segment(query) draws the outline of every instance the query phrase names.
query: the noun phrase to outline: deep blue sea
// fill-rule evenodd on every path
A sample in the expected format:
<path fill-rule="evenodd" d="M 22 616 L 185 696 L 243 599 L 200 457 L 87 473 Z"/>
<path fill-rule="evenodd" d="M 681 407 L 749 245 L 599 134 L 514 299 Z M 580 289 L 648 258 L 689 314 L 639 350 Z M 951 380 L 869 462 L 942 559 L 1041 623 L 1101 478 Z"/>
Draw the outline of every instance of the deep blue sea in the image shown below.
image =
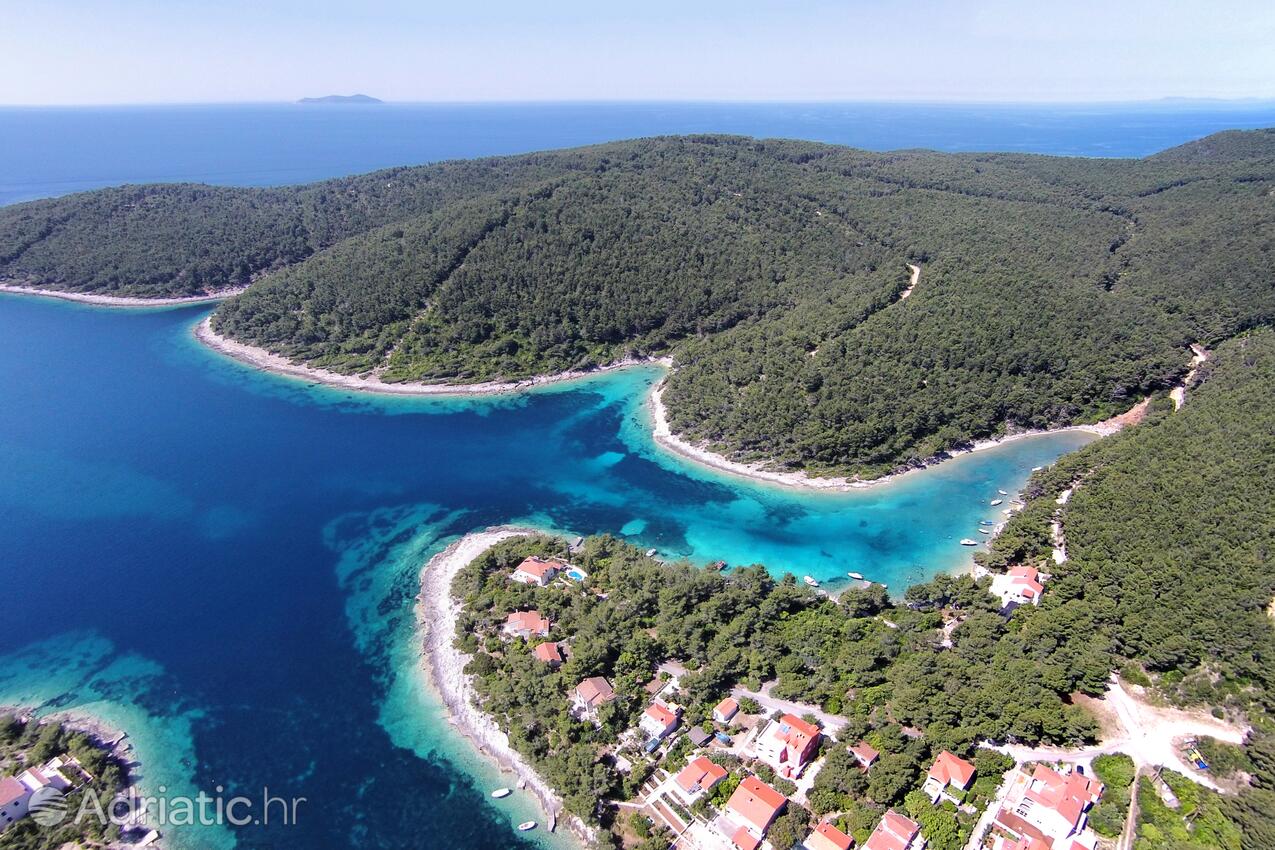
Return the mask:
<path fill-rule="evenodd" d="M 546 835 L 519 836 L 511 824 L 538 815 L 524 794 L 493 804 L 485 792 L 502 781 L 451 732 L 418 672 L 412 608 L 420 567 L 456 535 L 494 523 L 525 522 L 576 533 L 611 532 L 672 557 L 750 563 L 831 580 L 857 570 L 895 589 L 968 562 L 959 540 L 1000 511 L 988 502 L 1086 438 L 1073 433 L 1021 440 L 859 492 L 804 494 L 750 483 L 688 465 L 652 445 L 644 399 L 659 370 L 644 367 L 499 400 L 413 399 L 356 395 L 262 374 L 201 348 L 189 331 L 209 308 L 113 310 L 17 296 L 0 296 L 0 695 L 0 701 L 92 712 L 130 731 L 143 762 L 144 790 L 304 797 L 295 826 L 172 827 L 168 845 L 180 848 L 491 848 L 555 842 Z M 660 132 L 710 130 L 824 138 L 875 147 L 1011 148 L 1061 152 L 1141 154 L 1229 124 L 1215 110 L 1184 113 L 1175 124 L 1166 114 L 992 109 L 936 109 L 927 128 L 921 107 L 712 106 L 392 107 L 362 112 L 276 106 L 91 110 L 0 110 L 0 191 L 12 200 L 128 180 L 171 179 L 269 184 L 448 156 L 530 149 Z M 1245 112 L 1249 125 L 1275 121 Z"/>

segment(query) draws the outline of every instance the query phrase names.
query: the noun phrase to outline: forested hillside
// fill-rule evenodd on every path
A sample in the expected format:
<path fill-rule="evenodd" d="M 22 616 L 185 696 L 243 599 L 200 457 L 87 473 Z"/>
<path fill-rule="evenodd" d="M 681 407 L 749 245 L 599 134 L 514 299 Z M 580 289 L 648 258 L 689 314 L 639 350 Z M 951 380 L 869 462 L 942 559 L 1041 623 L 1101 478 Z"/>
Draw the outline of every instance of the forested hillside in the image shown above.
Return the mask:
<path fill-rule="evenodd" d="M 318 367 L 398 381 L 467 381 L 519 377 L 603 363 L 630 354 L 672 354 L 677 365 L 666 394 L 674 431 L 742 459 L 762 459 L 815 472 L 881 473 L 1008 427 L 1039 427 L 1104 418 L 1182 377 L 1192 341 L 1212 344 L 1275 318 L 1275 133 L 1224 133 L 1144 160 L 1094 160 L 999 154 L 873 153 L 820 144 L 710 136 L 638 140 L 558 152 L 407 168 L 285 189 L 218 189 L 196 186 L 124 187 L 0 209 L 0 277 L 70 290 L 146 295 L 186 294 L 258 280 L 247 292 L 222 304 L 213 319 L 217 331 Z M 905 301 L 910 263 L 922 267 L 920 283 Z"/>

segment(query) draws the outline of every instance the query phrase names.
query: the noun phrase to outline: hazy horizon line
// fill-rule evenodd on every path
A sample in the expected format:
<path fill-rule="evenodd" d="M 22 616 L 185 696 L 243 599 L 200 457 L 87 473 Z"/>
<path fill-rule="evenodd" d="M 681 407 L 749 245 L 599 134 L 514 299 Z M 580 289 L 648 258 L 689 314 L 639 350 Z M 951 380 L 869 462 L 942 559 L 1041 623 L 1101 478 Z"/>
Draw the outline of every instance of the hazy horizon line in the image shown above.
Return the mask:
<path fill-rule="evenodd" d="M 1079 106 L 1195 104 L 1218 105 L 1275 104 L 1275 94 L 1231 97 L 1167 95 L 1143 98 L 1083 98 L 1051 99 L 1003 98 L 883 97 L 862 96 L 838 98 L 575 98 L 382 100 L 378 103 L 343 104 L 339 103 L 301 103 L 299 99 L 250 99 L 228 100 L 71 102 L 61 103 L 0 103 L 0 108 L 13 109 L 215 106 L 289 105 L 322 107 L 431 106 L 566 105 L 609 105 L 622 104 L 643 105 L 829 105 L 886 104 L 950 106 Z M 362 95 L 376 98 L 360 91 L 345 96 Z M 326 97 L 332 95 L 305 95 L 302 97 Z"/>

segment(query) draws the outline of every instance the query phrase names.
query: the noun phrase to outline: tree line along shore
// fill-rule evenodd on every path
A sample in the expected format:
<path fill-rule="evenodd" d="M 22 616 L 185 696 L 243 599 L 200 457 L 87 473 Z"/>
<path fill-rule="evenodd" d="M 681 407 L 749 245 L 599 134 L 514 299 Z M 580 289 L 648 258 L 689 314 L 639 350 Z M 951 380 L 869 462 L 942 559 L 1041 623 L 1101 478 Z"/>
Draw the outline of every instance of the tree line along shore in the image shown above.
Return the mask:
<path fill-rule="evenodd" d="M 734 460 L 816 475 L 877 476 L 1000 432 L 1099 421 L 1182 379 L 1189 344 L 1214 345 L 1275 315 L 1269 272 L 1275 132 L 1226 132 L 1140 160 L 1102 160 L 1005 154 L 873 153 L 814 143 L 708 136 L 644 139 L 563 151 L 395 169 L 297 187 L 241 189 L 188 185 L 127 186 L 0 209 L 0 277 L 37 288 L 119 296 L 192 296 L 229 286 L 249 286 L 215 310 L 212 330 L 305 366 L 392 384 L 508 382 L 656 354 L 676 362 L 666 393 L 672 431 Z"/>
<path fill-rule="evenodd" d="M 784 850 L 825 820 L 863 844 L 891 810 L 913 820 L 935 850 L 957 850 L 970 839 L 1011 761 L 988 746 L 1088 748 L 1105 738 L 1102 722 L 1091 711 L 1115 677 L 1154 700 L 1210 713 L 1198 722 L 1201 772 L 1178 740 L 1159 742 L 1174 758 L 1165 765 L 1135 765 L 1127 756 L 1103 755 L 1094 765 L 1108 789 L 1089 813 L 1091 829 L 1113 841 L 1131 809 L 1137 850 L 1269 848 L 1275 835 L 1275 697 L 1269 659 L 1275 656 L 1275 632 L 1264 610 L 1275 593 L 1269 553 L 1275 552 L 1275 333 L 1261 329 L 1226 343 L 1201 368 L 1180 412 L 1165 395 L 1137 426 L 1086 447 L 1032 476 L 1025 506 L 979 560 L 988 577 L 940 575 L 892 600 L 881 587 L 852 588 L 834 598 L 753 565 L 721 572 L 659 561 L 609 536 L 590 538 L 569 549 L 564 540 L 523 530 L 495 537 L 451 568 L 455 650 L 467 658 L 468 697 L 507 734 L 505 741 L 555 792 L 564 811 L 599 829 L 598 837 L 626 846 L 665 847 L 670 836 L 659 806 L 674 824 L 719 822 L 741 780 L 754 775 L 789 800 L 765 839 Z M 771 707 L 797 704 L 821 731 L 814 776 L 787 776 L 738 742 L 770 721 Z M 644 805 L 702 755 L 730 775 L 726 785 L 687 804 L 681 795 Z M 979 779 L 946 804 L 920 797 L 934 762 L 945 752 L 975 767 Z M 996 577 L 1024 567 L 1037 571 L 1044 590 L 1035 601 L 1009 605 L 995 594 Z M 654 704 L 675 709 L 676 731 L 663 737 L 648 718 Z M 720 721 L 717 709 L 734 694 L 746 723 Z M 1066 557 L 1054 558 L 1052 523 L 1066 530 Z M 1207 736 L 1217 728 L 1235 729 L 1240 746 Z M 1157 782 L 1174 791 L 1180 805 L 1164 805 Z M 877 755 L 865 771 L 862 744 Z"/>

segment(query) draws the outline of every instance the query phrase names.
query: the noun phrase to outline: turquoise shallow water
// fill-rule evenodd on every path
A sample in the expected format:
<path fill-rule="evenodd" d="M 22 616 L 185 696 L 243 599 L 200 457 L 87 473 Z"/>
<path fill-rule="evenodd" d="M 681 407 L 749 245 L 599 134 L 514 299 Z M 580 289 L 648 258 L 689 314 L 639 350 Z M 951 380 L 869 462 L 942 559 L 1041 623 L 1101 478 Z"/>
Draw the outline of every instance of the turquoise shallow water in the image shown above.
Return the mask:
<path fill-rule="evenodd" d="M 177 847 L 503 847 L 522 840 L 510 825 L 533 814 L 529 799 L 492 804 L 484 792 L 499 781 L 448 729 L 417 673 L 412 604 L 421 565 L 456 535 L 494 523 L 519 521 L 581 533 L 611 532 L 672 557 L 751 563 L 829 580 L 855 569 L 900 591 L 909 583 L 966 564 L 970 553 L 956 542 L 999 511 L 988 504 L 999 488 L 1014 492 L 1031 470 L 1088 439 L 1073 433 L 1031 438 L 951 461 L 886 485 L 846 494 L 798 493 L 689 466 L 650 442 L 644 399 L 660 370 L 634 369 L 505 399 L 419 399 L 357 395 L 261 374 L 203 349 L 189 333 L 206 309 L 114 311 L 0 295 L 0 566 L 7 581 L 0 630 L 0 702 L 92 710 L 130 731 L 146 764 L 143 786 L 277 794 L 308 798 L 297 825 L 174 829 Z"/>

